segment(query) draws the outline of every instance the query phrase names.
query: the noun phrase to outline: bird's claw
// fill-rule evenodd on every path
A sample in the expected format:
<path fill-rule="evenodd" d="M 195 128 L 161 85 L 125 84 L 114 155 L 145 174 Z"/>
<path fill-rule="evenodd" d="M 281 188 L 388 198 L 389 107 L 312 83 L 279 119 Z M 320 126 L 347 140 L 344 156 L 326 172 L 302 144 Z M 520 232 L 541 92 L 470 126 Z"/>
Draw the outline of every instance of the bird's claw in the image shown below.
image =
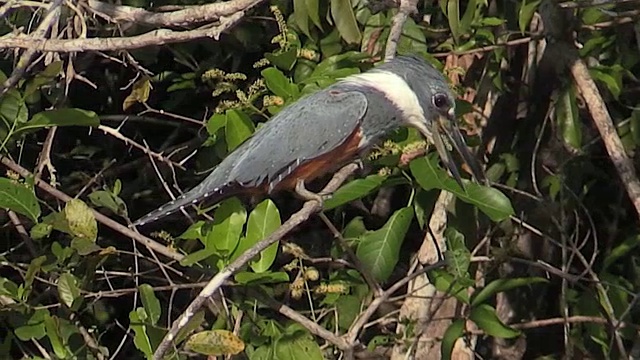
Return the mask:
<path fill-rule="evenodd" d="M 315 193 L 305 188 L 304 180 L 299 180 L 297 181 L 295 189 L 296 194 L 304 200 L 309 201 L 316 201 L 322 208 L 324 205 L 324 201 L 329 199 L 332 195 L 328 193 L 319 192 L 321 193 Z"/>

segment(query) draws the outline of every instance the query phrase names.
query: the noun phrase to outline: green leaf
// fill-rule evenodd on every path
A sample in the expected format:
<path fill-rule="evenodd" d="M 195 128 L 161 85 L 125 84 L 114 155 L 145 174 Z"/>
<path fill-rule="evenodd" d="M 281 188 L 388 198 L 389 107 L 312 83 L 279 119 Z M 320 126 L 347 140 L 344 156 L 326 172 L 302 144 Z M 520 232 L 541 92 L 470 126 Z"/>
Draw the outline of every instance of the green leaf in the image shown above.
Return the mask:
<path fill-rule="evenodd" d="M 320 4 L 319 0 L 304 0 L 305 6 L 309 17 L 314 24 L 315 25 L 321 30 L 322 30 L 322 26 L 319 13 L 320 9 Z"/>
<path fill-rule="evenodd" d="M 298 47 L 292 47 L 290 50 L 278 52 L 270 53 L 265 53 L 265 58 L 272 64 L 278 68 L 286 71 L 290 71 L 298 61 Z"/>
<path fill-rule="evenodd" d="M 354 44 L 359 43 L 361 39 L 361 35 L 351 3 L 351 1 L 343 0 L 331 0 L 331 8 L 330 6 L 331 15 L 340 34 L 347 43 Z"/>
<path fill-rule="evenodd" d="M 206 222 L 201 220 L 197 221 L 188 227 L 182 234 L 178 236 L 178 239 L 189 240 L 198 240 L 204 245 L 206 245 L 205 237 L 204 232 L 203 233 Z"/>
<path fill-rule="evenodd" d="M 24 95 L 26 97 L 28 97 L 40 89 L 44 85 L 50 84 L 54 81 L 57 76 L 61 74 L 63 65 L 63 61 L 57 60 L 59 61 L 54 61 L 47 65 L 45 69 L 39 73 L 31 80 L 27 84 L 25 88 Z"/>
<path fill-rule="evenodd" d="M 473 286 L 473 281 L 467 278 L 456 278 L 451 274 L 443 269 L 436 269 L 429 272 L 429 277 L 430 281 L 438 291 L 449 294 L 465 304 L 469 303 L 468 287 Z"/>
<path fill-rule="evenodd" d="M 499 26 L 505 23 L 507 21 L 505 20 L 500 18 L 494 17 L 485 17 L 487 18 L 482 18 L 480 21 L 480 25 L 484 27 L 491 26 Z"/>
<path fill-rule="evenodd" d="M 234 109 L 226 110 L 226 119 L 225 134 L 228 150 L 230 153 L 254 133 L 255 127 L 251 120 L 244 112 Z"/>
<path fill-rule="evenodd" d="M 16 132 L 30 131 L 55 126 L 81 126 L 96 127 L 100 125 L 99 117 L 95 112 L 76 108 L 62 108 L 64 109 L 47 110 L 33 115 L 32 119 L 16 128 Z"/>
<path fill-rule="evenodd" d="M 0 120 L 4 121 L 8 129 L 13 123 L 20 124 L 25 123 L 28 119 L 29 113 L 23 97 L 16 89 L 9 89 L 4 95 L 0 96 Z"/>
<path fill-rule="evenodd" d="M 79 255 L 84 256 L 88 255 L 95 252 L 101 251 L 103 250 L 100 246 L 96 245 L 95 241 L 87 238 L 78 237 L 74 237 L 71 242 L 71 249 L 76 250 Z"/>
<path fill-rule="evenodd" d="M 398 260 L 400 248 L 413 217 L 414 213 L 412 207 L 405 207 L 395 212 L 381 229 L 364 234 L 357 248 L 357 255 L 364 265 L 370 272 L 377 281 L 384 282 L 390 276 Z"/>
<path fill-rule="evenodd" d="M 266 199 L 257 206 L 250 214 L 247 226 L 246 236 L 243 240 L 242 250 L 246 249 L 246 245 L 253 245 L 268 236 L 281 226 L 280 212 L 276 206 L 270 199 Z M 259 273 L 267 271 L 273 263 L 276 257 L 279 243 L 277 242 L 268 247 L 260 253 L 259 259 L 251 262 L 250 265 L 254 272 Z"/>
<path fill-rule="evenodd" d="M 247 215 L 246 210 L 238 198 L 234 197 L 222 201 L 216 210 L 213 217 L 214 218 L 212 228 L 208 233 L 205 248 L 210 249 L 215 249 L 227 255 L 234 251 L 237 246 L 245 224 Z"/>
<path fill-rule="evenodd" d="M 593 79 L 598 81 L 605 85 L 612 95 L 613 95 L 614 99 L 618 100 L 622 90 L 622 70 L 618 67 L 604 67 L 594 67 L 589 69 L 589 72 Z"/>
<path fill-rule="evenodd" d="M 445 171 L 438 167 L 438 161 L 437 154 L 433 153 L 427 156 L 413 160 L 410 164 L 411 171 L 420 186 L 425 190 L 430 190 L 435 188 L 449 191 L 461 200 L 475 206 L 492 220 L 497 222 L 505 219 L 514 214 L 514 211 L 508 198 L 501 192 L 497 189 L 471 182 L 467 180 L 462 180 L 466 189 L 462 190 L 455 180 L 448 175 Z"/>
<path fill-rule="evenodd" d="M 161 315 L 161 306 L 159 301 L 155 295 L 154 291 L 152 286 L 148 284 L 141 284 L 138 288 L 141 298 L 144 310 L 146 313 L 150 323 L 156 325 Z"/>
<path fill-rule="evenodd" d="M 42 266 L 47 259 L 47 255 L 43 255 L 32 259 L 30 263 L 25 276 L 24 277 L 24 281 L 21 287 L 24 289 L 23 293 L 21 294 L 22 300 L 27 300 L 32 289 L 32 285 L 35 278 L 38 273 L 42 270 Z"/>
<path fill-rule="evenodd" d="M 307 334 L 303 332 L 299 332 L 296 334 L 281 336 L 274 344 L 275 359 L 294 359 L 317 360 L 323 360 L 322 352 L 316 341 L 315 341 Z"/>
<path fill-rule="evenodd" d="M 636 109 L 637 110 L 633 110 L 631 115 L 629 118 L 629 128 L 632 136 L 633 144 L 633 145 L 637 146 L 640 145 L 640 110 Z"/>
<path fill-rule="evenodd" d="M 3 295 L 8 296 L 15 300 L 19 300 L 18 289 L 18 285 L 14 282 L 6 278 L 2 277 L 0 277 L 0 295 Z"/>
<path fill-rule="evenodd" d="M 128 215 L 128 211 L 125 202 L 121 198 L 110 191 L 98 190 L 91 193 L 88 197 L 92 204 L 97 207 L 103 207 L 108 209 L 113 212 L 113 213 L 126 218 Z"/>
<path fill-rule="evenodd" d="M 454 346 L 457 340 L 463 336 L 464 332 L 465 320 L 463 319 L 457 319 L 449 325 L 443 336 L 441 348 L 441 358 L 444 360 L 450 360 Z"/>
<path fill-rule="evenodd" d="M 270 67 L 262 70 L 261 73 L 265 80 L 266 85 L 268 89 L 276 95 L 286 100 L 292 96 L 291 87 L 291 83 L 289 79 L 278 69 L 274 67 Z"/>
<path fill-rule="evenodd" d="M 306 79 L 304 83 L 308 83 L 317 81 L 319 77 L 334 77 L 346 76 L 346 73 L 338 73 L 337 71 L 352 67 L 357 66 L 357 63 L 365 59 L 370 58 L 369 54 L 356 51 L 349 51 L 344 53 L 339 54 L 326 58 L 319 63 L 314 70 L 309 79 Z"/>
<path fill-rule="evenodd" d="M 53 349 L 57 357 L 63 359 L 67 358 L 68 353 L 67 348 L 64 343 L 60 333 L 60 329 L 59 318 L 50 316 L 47 312 L 44 318 L 44 322 L 46 330 L 46 334 Z"/>
<path fill-rule="evenodd" d="M 65 204 L 64 214 L 70 231 L 73 236 L 90 240 L 94 243 L 96 241 L 98 232 L 96 219 L 92 211 L 82 200 L 77 199 L 73 199 Z"/>
<path fill-rule="evenodd" d="M 134 344 L 136 348 L 145 354 L 148 359 L 153 353 L 153 348 L 151 344 L 150 340 L 147 334 L 147 325 L 141 320 L 140 316 L 136 310 L 134 310 L 129 313 L 130 324 L 130 328 L 134 331 Z"/>
<path fill-rule="evenodd" d="M 530 278 L 522 278 L 500 279 L 495 280 L 473 294 L 471 302 L 471 306 L 476 306 L 481 304 L 496 294 L 502 292 L 519 287 L 548 281 L 546 279 L 538 277 L 532 277 Z"/>
<path fill-rule="evenodd" d="M 238 337 L 231 332 L 226 330 L 213 330 L 209 331 L 202 331 L 191 336 L 187 341 L 185 345 L 185 349 L 201 354 L 214 356 L 231 355 L 237 354 L 243 351 L 245 347 L 244 342 Z"/>
<path fill-rule="evenodd" d="M 343 49 L 342 43 L 339 31 L 335 27 L 328 35 L 320 40 L 320 47 L 322 54 L 322 58 L 326 59 L 338 54 L 342 53 Z"/>
<path fill-rule="evenodd" d="M 362 303 L 362 299 L 357 296 L 353 295 L 344 295 L 339 297 L 335 304 L 337 313 L 338 323 L 339 328 L 344 330 L 348 330 L 357 317 L 361 310 Z"/>
<path fill-rule="evenodd" d="M 373 351 L 377 349 L 375 348 L 389 346 L 395 343 L 396 339 L 393 335 L 387 334 L 389 335 L 379 335 L 373 336 L 369 342 L 367 344 L 367 349 L 371 351 Z"/>
<path fill-rule="evenodd" d="M 576 97 L 575 91 L 573 86 L 569 86 L 566 90 L 561 93 L 556 108 L 556 120 L 561 132 L 563 141 L 570 147 L 576 150 L 580 150 L 582 146 L 582 138 L 581 123 Z"/>
<path fill-rule="evenodd" d="M 0 177 L 0 208 L 12 210 L 28 217 L 35 222 L 39 218 L 41 211 L 38 201 L 32 188 L 31 187 L 6 178 Z"/>
<path fill-rule="evenodd" d="M 520 332 L 507 326 L 501 322 L 496 313 L 495 308 L 485 304 L 481 304 L 472 308 L 469 318 L 488 335 L 500 338 L 513 338 L 519 336 Z"/>
<path fill-rule="evenodd" d="M 418 25 L 415 22 L 412 18 L 408 18 L 404 25 L 397 49 L 398 54 L 422 54 L 427 53 L 427 42 L 424 30 Z"/>
<path fill-rule="evenodd" d="M 378 175 L 370 175 L 363 179 L 356 179 L 340 187 L 329 199 L 324 202 L 324 210 L 329 210 L 358 199 L 368 195 L 380 187 L 386 177 Z"/>
<path fill-rule="evenodd" d="M 519 10 L 518 17 L 518 22 L 519 28 L 522 34 L 525 33 L 531 21 L 531 20 L 541 1 L 539 0 L 531 1 L 525 0 L 521 2 L 521 6 Z"/>
<path fill-rule="evenodd" d="M 476 16 L 476 12 L 479 5 L 482 5 L 482 2 L 478 3 L 477 0 L 468 0 L 465 11 L 460 21 L 460 33 L 465 34 L 469 32 L 472 24 Z"/>
<path fill-rule="evenodd" d="M 43 338 L 46 334 L 46 330 L 44 320 L 45 316 L 49 316 L 48 310 L 44 309 L 37 309 L 31 316 L 27 322 L 27 324 L 19 327 L 15 329 L 14 333 L 20 340 L 24 341 L 28 341 L 34 339 L 38 340 Z"/>
<path fill-rule="evenodd" d="M 212 247 L 202 249 L 198 250 L 187 255 L 183 258 L 179 262 L 181 266 L 189 267 L 214 255 L 219 254 L 219 252 L 216 248 Z"/>
<path fill-rule="evenodd" d="M 211 136 L 215 136 L 219 130 L 226 126 L 227 120 L 226 114 L 223 114 L 217 113 L 212 115 L 209 119 L 206 124 L 206 128 L 209 135 Z"/>
<path fill-rule="evenodd" d="M 355 239 L 367 232 L 362 216 L 356 216 L 344 226 L 343 235 L 346 240 Z"/>
<path fill-rule="evenodd" d="M 179 344 L 184 340 L 191 334 L 202 326 L 205 320 L 205 311 L 201 310 L 194 314 L 186 325 L 182 327 L 176 336 L 174 343 Z"/>
<path fill-rule="evenodd" d="M 295 23 L 301 32 L 307 36 L 307 37 L 312 38 L 309 29 L 309 18 L 308 9 L 305 1 L 293 1 L 294 11 L 292 17 L 295 21 Z"/>
<path fill-rule="evenodd" d="M 471 259 L 471 254 L 466 245 L 464 235 L 457 231 L 456 229 L 450 227 L 446 229 L 444 234 L 446 239 L 447 249 L 445 256 L 449 269 L 456 278 L 469 278 L 468 270 Z"/>
<path fill-rule="evenodd" d="M 268 345 L 263 345 L 258 347 L 254 350 L 249 350 L 253 347 L 248 347 L 246 351 L 249 360 L 271 360 L 275 359 L 274 350 L 272 346 Z"/>
<path fill-rule="evenodd" d="M 241 285 L 256 284 L 269 284 L 276 283 L 289 282 L 290 280 L 288 273 L 284 272 L 269 272 L 269 271 L 258 273 L 244 271 L 246 272 L 240 272 L 234 276 L 236 282 Z"/>
<path fill-rule="evenodd" d="M 78 282 L 77 278 L 73 275 L 69 273 L 64 273 L 59 277 L 57 287 L 58 291 L 58 295 L 61 302 L 69 308 L 71 308 L 75 300 L 80 298 L 80 290 L 78 287 Z"/>
<path fill-rule="evenodd" d="M 151 85 L 150 78 L 145 75 L 133 84 L 131 92 L 125 99 L 123 102 L 123 110 L 127 111 L 126 110 L 133 105 L 137 103 L 141 103 L 142 104 L 146 103 L 149 97 L 151 89 Z"/>
<path fill-rule="evenodd" d="M 628 238 L 618 245 L 613 248 L 605 257 L 603 263 L 603 270 L 608 269 L 612 265 L 616 263 L 618 259 L 630 253 L 634 249 L 640 245 L 640 236 L 635 235 Z"/>
<path fill-rule="evenodd" d="M 459 0 L 447 0 L 446 9 L 446 15 L 448 19 L 450 29 L 454 39 L 457 43 L 462 33 L 460 22 L 460 8 Z"/>

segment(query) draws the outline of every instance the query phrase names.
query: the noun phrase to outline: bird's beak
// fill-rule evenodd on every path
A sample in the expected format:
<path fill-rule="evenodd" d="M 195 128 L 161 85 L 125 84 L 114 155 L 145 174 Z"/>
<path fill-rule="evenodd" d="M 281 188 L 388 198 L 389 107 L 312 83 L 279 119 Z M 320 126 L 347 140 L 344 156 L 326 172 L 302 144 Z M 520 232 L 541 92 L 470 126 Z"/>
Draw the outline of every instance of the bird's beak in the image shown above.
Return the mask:
<path fill-rule="evenodd" d="M 467 164 L 477 182 L 484 182 L 484 175 L 476 159 L 470 152 L 456 122 L 455 118 L 454 109 L 451 109 L 446 117 L 440 116 L 432 122 L 430 131 L 425 132 L 426 126 L 419 130 L 429 139 L 431 139 L 442 161 L 458 184 L 464 189 L 458 165 L 455 161 L 449 149 L 451 145 L 461 157 L 463 162 Z"/>

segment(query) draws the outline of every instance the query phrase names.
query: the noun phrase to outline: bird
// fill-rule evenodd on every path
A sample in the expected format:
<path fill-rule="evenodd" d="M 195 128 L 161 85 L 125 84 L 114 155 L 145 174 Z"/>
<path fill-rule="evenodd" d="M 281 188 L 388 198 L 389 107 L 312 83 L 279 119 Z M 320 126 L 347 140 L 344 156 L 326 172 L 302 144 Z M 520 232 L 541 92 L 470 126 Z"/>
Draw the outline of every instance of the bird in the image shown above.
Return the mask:
<path fill-rule="evenodd" d="M 469 166 L 476 181 L 483 179 L 482 171 L 467 147 L 455 120 L 455 97 L 442 73 L 419 55 L 398 56 L 367 71 L 342 78 L 335 83 L 286 106 L 256 131 L 253 135 L 224 158 L 201 183 L 182 195 L 133 222 L 132 226 L 140 226 L 157 220 L 198 202 L 205 200 L 215 203 L 240 194 L 270 194 L 283 190 L 296 190 L 300 195 L 305 191 L 304 184 L 338 169 L 350 162 L 361 158 L 399 127 L 415 127 L 436 149 L 443 163 L 461 186 L 461 174 L 449 150 L 452 146 Z"/>

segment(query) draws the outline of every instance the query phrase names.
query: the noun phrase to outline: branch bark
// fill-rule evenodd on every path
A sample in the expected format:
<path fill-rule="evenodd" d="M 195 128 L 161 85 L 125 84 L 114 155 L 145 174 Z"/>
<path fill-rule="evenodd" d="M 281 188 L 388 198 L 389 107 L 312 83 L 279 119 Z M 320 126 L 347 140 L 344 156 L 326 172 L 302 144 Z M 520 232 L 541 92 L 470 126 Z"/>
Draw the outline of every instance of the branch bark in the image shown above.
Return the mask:
<path fill-rule="evenodd" d="M 231 16 L 237 13 L 246 11 L 265 1 L 263 0 L 238 0 L 214 3 L 196 6 L 190 6 L 180 10 L 169 12 L 154 12 L 135 7 L 109 4 L 101 1 L 93 0 L 87 2 L 89 9 L 108 16 L 114 21 L 119 23 L 124 22 L 130 22 L 161 27 L 175 27 L 190 26 L 201 23 L 207 23 L 218 21 L 222 18 Z"/>
<path fill-rule="evenodd" d="M 385 49 L 385 62 L 395 57 L 396 52 L 403 28 L 408 16 L 418 12 L 417 7 L 418 0 L 400 0 L 400 4 L 398 12 L 393 18 L 390 32 Z"/>
<path fill-rule="evenodd" d="M 98 51 L 111 51 L 136 49 L 145 47 L 162 45 L 180 42 L 184 42 L 207 37 L 218 40 L 222 32 L 230 28 L 243 18 L 245 11 L 241 11 L 227 17 L 222 17 L 217 26 L 185 31 L 176 31 L 165 29 L 159 29 L 136 36 L 126 37 L 96 38 L 62 40 L 54 39 L 35 39 L 23 34 L 17 35 L 8 35 L 0 38 L 0 49 L 15 48 L 33 49 L 34 51 L 51 52 L 60 52 L 64 53 L 73 52 Z"/>

